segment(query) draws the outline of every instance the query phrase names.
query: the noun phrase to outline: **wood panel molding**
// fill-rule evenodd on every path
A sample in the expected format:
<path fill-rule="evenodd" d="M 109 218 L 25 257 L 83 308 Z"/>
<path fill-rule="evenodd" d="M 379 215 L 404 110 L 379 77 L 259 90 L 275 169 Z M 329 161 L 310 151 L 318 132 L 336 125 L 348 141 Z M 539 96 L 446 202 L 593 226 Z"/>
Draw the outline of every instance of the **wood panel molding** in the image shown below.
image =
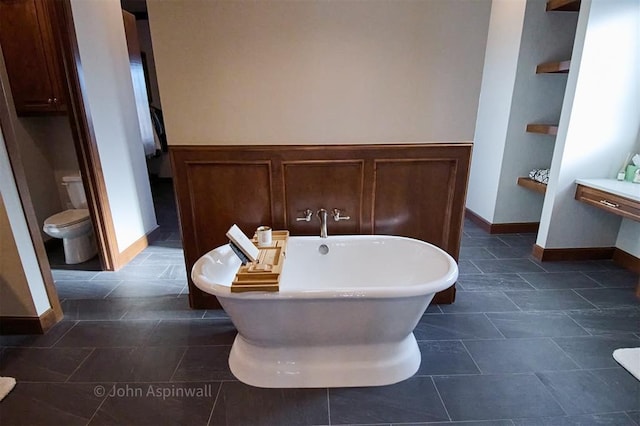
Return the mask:
<path fill-rule="evenodd" d="M 94 227 L 100 260 L 104 270 L 117 270 L 119 250 L 105 184 L 90 111 L 86 99 L 86 90 L 83 85 L 82 70 L 70 0 L 59 0 L 51 3 L 51 11 L 56 22 L 54 33 L 58 49 L 57 54 L 62 60 L 63 68 L 62 72 L 67 83 L 64 88 L 65 96 L 68 101 L 68 116 L 88 205 Z"/>
<path fill-rule="evenodd" d="M 234 222 L 248 234 L 260 225 L 268 225 L 276 229 L 289 229 L 293 235 L 314 235 L 320 231 L 316 217 L 310 222 L 295 221 L 304 209 L 338 208 L 353 219 L 343 222 L 329 222 L 329 234 L 371 234 L 380 233 L 400 235 L 421 239 L 441 247 L 457 259 L 459 251 L 472 143 L 425 143 L 420 144 L 368 145 L 305 145 L 291 146 L 263 145 L 239 146 L 219 145 L 197 146 L 171 146 L 170 150 L 187 267 L 189 271 L 197 259 L 208 251 L 227 242 L 225 232 Z M 216 298 L 202 292 L 189 279 L 190 303 L 193 308 L 219 308 Z M 451 303 L 455 296 L 455 286 L 436 295 L 434 303 Z"/>
<path fill-rule="evenodd" d="M 615 248 L 613 255 L 613 260 L 616 264 L 634 272 L 640 274 L 640 258 L 636 257 L 633 255 L 625 251 L 618 248 Z M 640 279 L 638 284 L 640 290 Z"/>
<path fill-rule="evenodd" d="M 315 212 L 322 208 L 331 211 L 335 208 L 340 209 L 344 216 L 350 216 L 351 220 L 339 222 L 330 222 L 331 234 L 358 234 L 362 233 L 363 216 L 368 213 L 364 212 L 364 193 L 363 189 L 365 178 L 364 171 L 365 165 L 363 160 L 350 160 L 322 161 L 315 160 L 311 161 L 282 161 L 282 186 L 284 193 L 284 217 L 285 227 L 294 235 L 318 235 L 318 217 L 313 217 L 311 222 L 297 221 L 296 217 L 301 217 L 304 210 L 309 209 Z M 371 221 L 367 219 L 367 225 Z"/>
<path fill-rule="evenodd" d="M 612 259 L 615 249 L 614 247 L 577 248 L 543 248 L 535 243 L 532 254 L 538 261 L 578 261 L 593 260 Z"/>
<path fill-rule="evenodd" d="M 54 309 L 49 309 L 39 317 L 43 334 L 47 332 L 50 328 L 63 319 L 63 315 L 61 311 L 59 312 Z"/>
<path fill-rule="evenodd" d="M 485 231 L 490 234 L 503 234 L 526 233 L 537 233 L 539 228 L 539 222 L 502 223 L 497 223 L 493 224 L 487 221 L 468 208 L 465 208 L 465 217 L 472 221 L 475 224 Z"/>
<path fill-rule="evenodd" d="M 471 210 L 465 207 L 465 217 L 475 224 L 487 233 L 491 233 L 491 228 L 492 224 Z"/>
<path fill-rule="evenodd" d="M 520 223 L 502 223 L 492 224 L 490 234 L 508 234 L 531 233 L 537 233 L 539 228 L 540 222 L 522 222 Z"/>
<path fill-rule="evenodd" d="M 117 256 L 116 261 L 114 265 L 114 270 L 118 270 L 126 265 L 146 248 L 148 247 L 152 234 L 160 228 L 157 224 L 152 230 L 148 232 L 130 245 Z"/>
<path fill-rule="evenodd" d="M 607 260 L 612 259 L 614 263 L 633 272 L 640 274 L 640 259 L 629 253 L 616 247 L 577 248 L 545 249 L 536 244 L 533 248 L 532 256 L 541 262 L 548 261 L 575 261 L 598 260 Z M 640 290 L 640 281 L 638 284 Z"/>
<path fill-rule="evenodd" d="M 30 317 L 0 316 L 0 335 L 30 334 L 43 334 L 40 318 L 36 316 Z"/>
<path fill-rule="evenodd" d="M 55 324 L 62 319 L 62 315 L 52 309 L 49 309 L 40 316 L 0 316 L 0 335 L 29 334 L 44 334 Z"/>

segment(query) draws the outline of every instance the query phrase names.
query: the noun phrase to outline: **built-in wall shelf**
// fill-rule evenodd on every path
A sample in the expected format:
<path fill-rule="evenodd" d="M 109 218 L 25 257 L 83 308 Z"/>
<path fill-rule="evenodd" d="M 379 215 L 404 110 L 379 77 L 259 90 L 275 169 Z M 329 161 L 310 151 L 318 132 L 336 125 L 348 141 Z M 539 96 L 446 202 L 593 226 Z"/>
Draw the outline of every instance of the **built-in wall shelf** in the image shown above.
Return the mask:
<path fill-rule="evenodd" d="M 569 71 L 571 60 L 566 60 L 564 61 L 550 62 L 541 64 L 536 67 L 536 74 L 551 73 L 568 73 Z"/>
<path fill-rule="evenodd" d="M 558 125 L 546 124 L 528 124 L 526 127 L 526 132 L 531 133 L 535 133 L 549 135 L 557 135 Z"/>
<path fill-rule="evenodd" d="M 543 184 L 532 179 L 527 177 L 519 177 L 517 181 L 518 185 L 539 193 L 544 194 L 546 193 L 547 185 Z"/>
<path fill-rule="evenodd" d="M 548 0 L 546 7 L 546 11 L 579 11 L 581 0 Z"/>

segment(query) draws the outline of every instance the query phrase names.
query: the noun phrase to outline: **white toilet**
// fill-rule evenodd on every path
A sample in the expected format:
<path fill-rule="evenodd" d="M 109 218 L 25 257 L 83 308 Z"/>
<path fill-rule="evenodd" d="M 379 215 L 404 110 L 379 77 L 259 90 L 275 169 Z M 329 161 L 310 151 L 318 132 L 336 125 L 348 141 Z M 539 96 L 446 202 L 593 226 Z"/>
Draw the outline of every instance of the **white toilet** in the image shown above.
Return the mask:
<path fill-rule="evenodd" d="M 49 236 L 62 239 L 64 248 L 65 260 L 66 264 L 75 264 L 84 262 L 95 256 L 97 252 L 92 224 L 87 206 L 86 198 L 81 178 L 79 175 L 72 176 L 64 176 L 61 183 L 66 187 L 69 198 L 74 208 L 53 215 L 46 219 L 44 223 L 43 230 Z"/>

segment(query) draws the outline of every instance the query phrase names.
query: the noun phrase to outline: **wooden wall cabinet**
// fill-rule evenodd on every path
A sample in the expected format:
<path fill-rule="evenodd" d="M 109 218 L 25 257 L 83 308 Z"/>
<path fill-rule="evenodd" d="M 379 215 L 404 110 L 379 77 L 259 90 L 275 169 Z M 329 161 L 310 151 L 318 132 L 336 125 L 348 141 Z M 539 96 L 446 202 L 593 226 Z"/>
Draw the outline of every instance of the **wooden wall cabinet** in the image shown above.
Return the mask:
<path fill-rule="evenodd" d="M 197 259 L 210 250 L 228 242 L 225 233 L 234 222 L 246 233 L 251 235 L 258 225 L 268 225 L 276 229 L 287 229 L 294 235 L 319 235 L 321 225 L 315 214 L 320 208 L 340 210 L 351 219 L 338 222 L 329 219 L 328 228 L 329 236 L 343 234 L 389 234 L 417 238 L 441 247 L 457 260 L 462 236 L 462 224 L 471 152 L 471 143 L 393 145 L 270 146 L 174 146 L 170 148 L 186 264 L 189 272 Z M 196 309 L 220 307 L 215 297 L 200 291 L 189 279 L 190 304 Z M 455 286 L 437 294 L 434 303 L 452 303 L 455 295 Z M 310 222 L 296 220 L 308 208 L 315 213 Z"/>
<path fill-rule="evenodd" d="M 63 75 L 61 68 L 59 50 L 55 44 L 54 30 L 55 20 L 52 13 L 51 0 L 0 0 L 0 41 L 16 110 L 18 115 L 30 115 L 46 113 L 60 113 L 66 111 L 66 104 Z"/>

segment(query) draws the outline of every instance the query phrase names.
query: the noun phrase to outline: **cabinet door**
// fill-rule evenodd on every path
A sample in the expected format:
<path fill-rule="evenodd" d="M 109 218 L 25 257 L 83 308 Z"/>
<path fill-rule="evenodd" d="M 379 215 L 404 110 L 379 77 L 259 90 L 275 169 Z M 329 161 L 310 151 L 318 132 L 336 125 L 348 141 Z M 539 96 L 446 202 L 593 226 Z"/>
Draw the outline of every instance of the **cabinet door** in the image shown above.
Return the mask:
<path fill-rule="evenodd" d="M 64 102 L 61 93 L 51 25 L 48 14 L 46 2 L 41 0 L 0 0 L 0 43 L 2 49 L 16 109 L 19 115 L 42 112 L 53 112 L 64 108 Z"/>
<path fill-rule="evenodd" d="M 66 101 L 65 92 L 66 81 L 62 64 L 62 53 L 56 44 L 56 38 L 54 35 L 55 16 L 55 6 L 58 0 L 34 0 L 36 3 L 45 56 L 47 63 L 47 73 L 52 86 L 52 90 L 54 107 L 56 111 L 66 111 Z"/>

